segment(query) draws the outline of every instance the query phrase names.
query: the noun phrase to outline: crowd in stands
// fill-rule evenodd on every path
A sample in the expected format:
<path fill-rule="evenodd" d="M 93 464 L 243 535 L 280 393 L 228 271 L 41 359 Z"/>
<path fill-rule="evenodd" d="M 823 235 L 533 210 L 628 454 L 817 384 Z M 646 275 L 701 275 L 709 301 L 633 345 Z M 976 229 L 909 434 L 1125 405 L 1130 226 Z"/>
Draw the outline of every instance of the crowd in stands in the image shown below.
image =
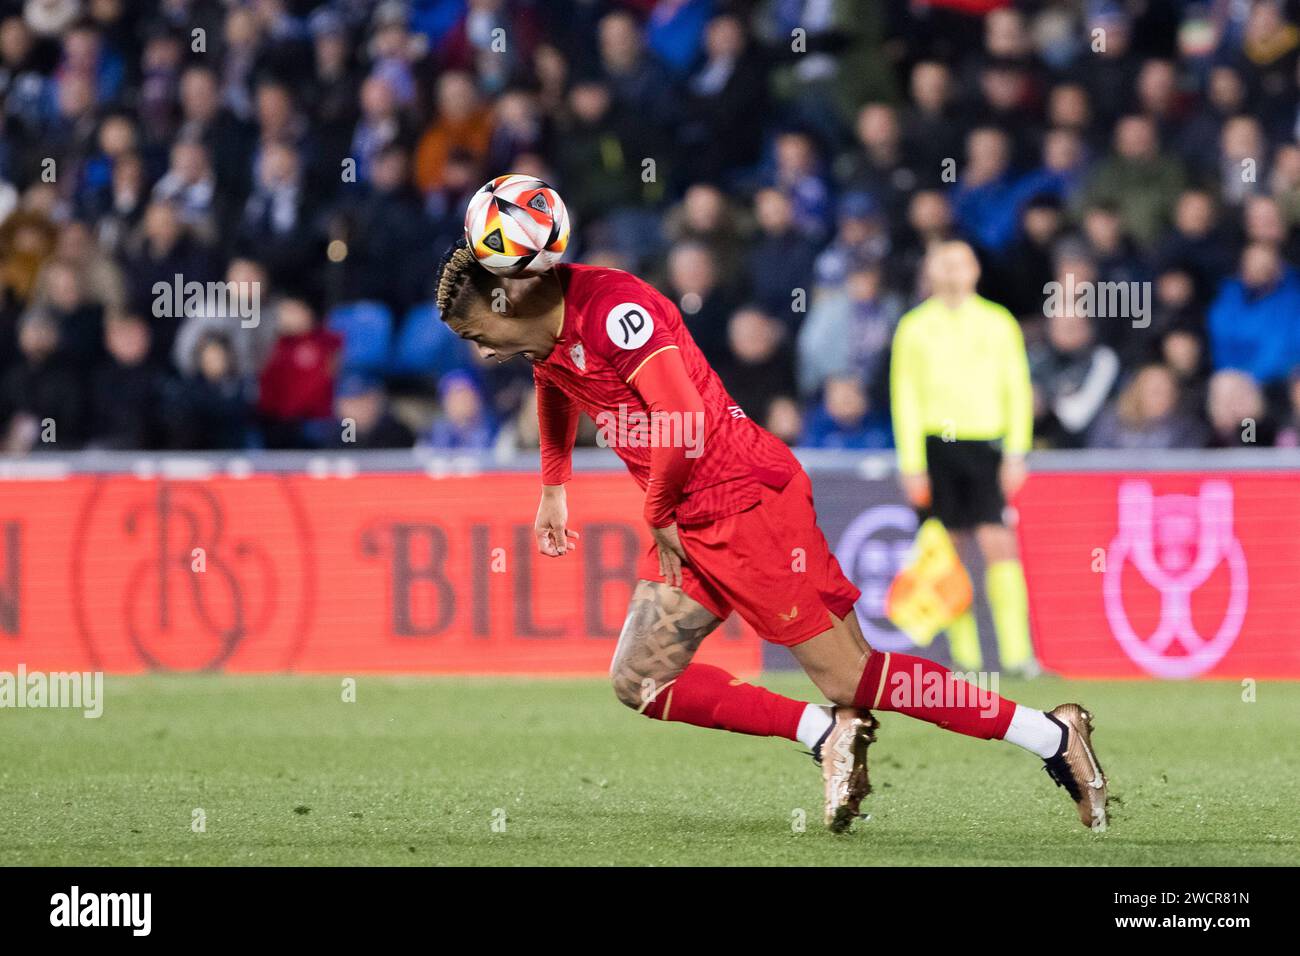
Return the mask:
<path fill-rule="evenodd" d="M 460 231 L 467 198 L 492 175 L 531 173 L 559 188 L 575 224 L 569 260 L 631 269 L 667 293 L 740 406 L 792 446 L 889 449 L 888 351 L 898 317 L 928 294 L 920 267 L 929 242 L 955 236 L 972 242 L 982 262 L 981 293 L 1011 309 L 1024 328 L 1035 391 L 1038 447 L 1151 449 L 1300 444 L 1300 4 L 1281 0 L 1113 2 L 722 0 L 0 0 L 0 444 L 9 455 L 52 449 L 440 448 L 517 450 L 537 446 L 529 366 L 483 363 L 441 323 L 431 300 L 434 264 Z M 189 283 L 241 293 L 221 302 L 184 293 Z"/>

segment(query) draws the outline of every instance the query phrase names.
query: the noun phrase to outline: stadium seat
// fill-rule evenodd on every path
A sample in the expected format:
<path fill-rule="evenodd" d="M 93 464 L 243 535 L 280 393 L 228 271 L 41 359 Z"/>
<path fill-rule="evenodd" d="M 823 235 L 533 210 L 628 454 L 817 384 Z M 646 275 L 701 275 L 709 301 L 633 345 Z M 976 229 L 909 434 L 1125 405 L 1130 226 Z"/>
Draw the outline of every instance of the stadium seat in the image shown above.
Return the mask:
<path fill-rule="evenodd" d="M 453 369 L 470 367 L 470 358 L 466 344 L 442 322 L 436 307 L 431 302 L 413 308 L 408 312 L 394 341 L 392 355 L 388 370 L 392 375 L 440 376 Z"/>
<path fill-rule="evenodd" d="M 369 301 L 360 301 L 339 305 L 329 312 L 328 327 L 343 337 L 343 369 L 382 372 L 387 364 L 393 333 L 393 318 L 390 310 L 381 303 Z"/>

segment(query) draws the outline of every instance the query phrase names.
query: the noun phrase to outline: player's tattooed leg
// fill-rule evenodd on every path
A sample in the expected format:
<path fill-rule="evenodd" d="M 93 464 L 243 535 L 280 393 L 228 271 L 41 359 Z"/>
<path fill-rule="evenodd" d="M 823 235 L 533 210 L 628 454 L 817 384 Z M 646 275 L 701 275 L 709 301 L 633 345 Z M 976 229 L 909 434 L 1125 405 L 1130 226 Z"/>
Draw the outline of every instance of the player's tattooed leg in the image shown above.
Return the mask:
<path fill-rule="evenodd" d="M 636 585 L 611 665 L 610 676 L 617 698 L 627 706 L 640 711 L 654 701 L 686 668 L 703 639 L 720 624 L 721 620 L 678 588 L 659 582 L 640 580 Z"/>

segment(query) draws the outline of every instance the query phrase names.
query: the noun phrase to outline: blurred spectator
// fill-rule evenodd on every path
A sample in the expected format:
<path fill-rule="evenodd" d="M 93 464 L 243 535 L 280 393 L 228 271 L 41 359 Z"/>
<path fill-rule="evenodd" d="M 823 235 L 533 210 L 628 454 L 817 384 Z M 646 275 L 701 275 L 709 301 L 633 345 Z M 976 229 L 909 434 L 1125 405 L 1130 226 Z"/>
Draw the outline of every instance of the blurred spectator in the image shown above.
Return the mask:
<path fill-rule="evenodd" d="M 246 203 L 238 235 L 239 249 L 255 252 L 266 265 L 273 279 L 281 284 L 300 285 L 307 280 L 313 251 L 313 209 L 304 180 L 299 154 L 289 142 L 276 141 L 267 144 L 261 149 L 253 190 Z"/>
<path fill-rule="evenodd" d="M 1128 115 L 1116 124 L 1112 154 L 1100 162 L 1093 172 L 1087 191 L 1090 202 L 1107 204 L 1121 213 L 1126 230 L 1146 249 L 1153 248 L 1166 224 L 1185 181 L 1184 171 L 1177 159 L 1161 154 L 1154 122 L 1148 116 Z"/>
<path fill-rule="evenodd" d="M 760 231 L 752 245 L 748 266 L 748 283 L 754 297 L 763 307 L 793 330 L 802 316 L 795 309 L 800 298 L 805 304 L 810 295 L 817 246 L 795 225 L 792 205 L 787 195 L 774 188 L 763 188 L 755 195 L 755 216 Z"/>
<path fill-rule="evenodd" d="M 1268 413 L 1263 392 L 1256 381 L 1241 371 L 1226 369 L 1212 375 L 1208 385 L 1207 412 L 1211 430 L 1210 447 L 1237 447 L 1257 445 L 1269 446 L 1274 443 L 1276 429 Z"/>
<path fill-rule="evenodd" d="M 53 252 L 58 232 L 49 217 L 39 210 L 29 206 L 13 211 L 0 226 L 0 305 L 7 309 L 21 309 L 35 290 L 37 277 L 46 258 Z"/>
<path fill-rule="evenodd" d="M 107 192 L 84 211 L 87 216 L 97 222 L 97 237 L 101 246 L 105 251 L 120 254 L 126 251 L 127 241 L 137 230 L 142 220 L 148 199 L 145 166 L 138 154 L 127 154 L 113 164 L 111 184 Z"/>
<path fill-rule="evenodd" d="M 1201 176 L 1213 173 L 1212 164 L 1214 157 L 1206 154 L 1205 145 L 1220 142 L 1222 129 L 1229 118 L 1239 114 L 1245 105 L 1246 89 L 1239 73 L 1229 64 L 1218 64 L 1211 69 L 1207 80 L 1204 106 L 1185 122 L 1177 144 L 1185 162 Z"/>
<path fill-rule="evenodd" d="M 1281 447 L 1295 448 L 1300 447 L 1300 368 L 1293 371 L 1287 383 L 1286 398 L 1286 403 L 1282 426 L 1278 432 L 1276 444 Z"/>
<path fill-rule="evenodd" d="M 727 323 L 729 358 L 717 368 L 727 390 L 749 417 L 761 423 L 766 420 L 771 402 L 778 396 L 794 396 L 796 392 L 792 353 L 784 325 L 760 308 L 751 306 L 739 309 Z"/>
<path fill-rule="evenodd" d="M 702 28 L 708 19 L 714 0 L 678 0 L 671 3 L 657 5 L 647 23 L 646 37 L 648 45 L 673 72 L 680 73 L 686 70 L 695 60 L 699 51 Z"/>
<path fill-rule="evenodd" d="M 762 65 L 751 51 L 746 27 L 740 17 L 731 13 L 722 13 L 710 19 L 705 33 L 704 56 L 687 80 L 682 120 L 678 130 L 678 148 L 682 175 L 691 181 L 715 181 L 757 162 L 762 144 L 762 127 L 752 119 L 766 111 L 767 85 Z"/>
<path fill-rule="evenodd" d="M 812 241 L 823 241 L 829 236 L 831 219 L 831 196 L 829 183 L 821 167 L 821 160 L 815 142 L 809 134 L 798 131 L 787 131 L 778 135 L 774 145 L 775 167 L 769 184 L 784 193 L 790 200 L 795 227 Z"/>
<path fill-rule="evenodd" d="M 425 443 L 435 448 L 453 450 L 483 450 L 492 447 L 495 435 L 496 425 L 472 376 L 463 372 L 455 371 L 444 376 L 439 383 L 440 409 L 426 435 Z"/>
<path fill-rule="evenodd" d="M 449 157 L 460 150 L 480 161 L 486 156 L 492 132 L 491 113 L 482 102 L 471 75 L 461 71 L 450 71 L 441 75 L 437 80 L 436 118 L 427 128 L 420 139 L 415 160 L 415 183 L 427 194 L 442 185 Z"/>
<path fill-rule="evenodd" d="M 340 231 L 334 235 L 346 243 L 347 254 L 340 262 L 342 297 L 345 301 L 370 300 L 385 302 L 396 314 L 403 314 L 426 293 L 436 262 L 433 223 L 422 213 L 416 192 L 409 182 L 407 153 L 396 145 L 383 148 L 373 159 L 369 188 L 359 187 L 356 199 L 349 198 L 339 205 L 336 221 Z"/>
<path fill-rule="evenodd" d="M 1179 408 L 1177 382 L 1172 372 L 1163 365 L 1152 364 L 1142 368 L 1124 388 L 1115 402 L 1107 407 L 1098 417 L 1087 436 L 1087 447 L 1152 450 L 1201 447 L 1204 440 L 1203 431 L 1197 422 Z"/>
<path fill-rule="evenodd" d="M 1163 238 L 1157 260 L 1164 265 L 1181 267 L 1189 270 L 1197 283 L 1196 291 L 1198 301 L 1207 302 L 1220 280 L 1232 270 L 1233 260 L 1229 239 L 1217 222 L 1217 211 L 1211 194 L 1203 190 L 1192 189 L 1182 192 L 1177 201 L 1172 228 Z"/>
<path fill-rule="evenodd" d="M 888 259 L 888 284 L 900 292 L 912 296 L 921 296 L 919 287 L 923 274 L 922 264 L 931 244 L 953 238 L 955 231 L 951 204 L 944 193 L 936 189 L 924 189 L 916 192 L 908 204 L 907 225 L 901 241 L 895 244 L 895 252 Z"/>
<path fill-rule="evenodd" d="M 1245 200 L 1242 210 L 1242 220 L 1245 241 L 1249 243 L 1265 243 L 1275 246 L 1287 261 L 1294 262 L 1297 258 L 1296 253 L 1300 252 L 1292 228 L 1286 223 L 1278 202 L 1272 196 L 1256 195 Z"/>
<path fill-rule="evenodd" d="M 806 424 L 801 443 L 807 447 L 833 449 L 882 449 L 892 447 L 891 431 L 888 417 L 877 412 L 869 405 L 863 383 L 852 376 L 835 376 L 826 381 L 822 403 L 811 412 Z"/>
<path fill-rule="evenodd" d="M 843 284 L 853 263 L 881 262 L 887 256 L 890 246 L 888 226 L 871 194 L 864 192 L 851 192 L 842 197 L 837 208 L 838 223 L 835 236 L 831 242 L 817 257 L 815 264 L 816 284 L 821 287 L 834 287 Z"/>
<path fill-rule="evenodd" d="M 344 18 L 329 7 L 323 7 L 312 14 L 308 22 L 312 40 L 313 68 L 307 105 L 322 148 L 322 166 L 335 170 L 348 155 L 358 115 L 365 108 L 364 94 L 360 93 L 360 81 L 353 59 L 352 41 Z"/>
<path fill-rule="evenodd" d="M 537 416 L 535 389 L 529 388 L 522 396 L 516 413 L 506 421 L 498 433 L 494 448 L 498 455 L 507 456 L 529 450 L 535 450 L 539 447 L 540 437 Z"/>
<path fill-rule="evenodd" d="M 995 127 L 982 127 L 971 131 L 966 142 L 966 153 L 961 175 L 952 196 L 953 209 L 957 224 L 985 251 L 1000 254 L 1014 239 L 1019 217 L 1019 206 L 1023 197 L 1011 169 L 1011 143 L 1005 132 Z"/>
<path fill-rule="evenodd" d="M 136 153 L 140 149 L 139 139 L 135 125 L 128 115 L 112 112 L 101 121 L 96 138 L 97 148 L 89 155 L 79 171 L 79 179 L 73 199 L 75 208 L 84 213 L 96 214 L 104 207 L 111 187 L 114 167 L 126 157 Z"/>
<path fill-rule="evenodd" d="M 643 128 L 632 145 L 636 156 L 652 156 L 654 146 L 660 143 L 673 122 L 678 107 L 673 94 L 674 85 L 664 65 L 654 53 L 646 49 L 642 28 L 629 10 L 613 10 L 600 20 L 598 36 L 599 78 L 603 80 L 611 100 L 625 115 L 637 117 Z"/>
<path fill-rule="evenodd" d="M 573 84 L 568 97 L 569 114 L 560 131 L 557 143 L 556 156 L 570 213 L 580 221 L 598 219 L 615 209 L 634 204 L 638 197 L 638 153 L 632 145 L 625 124 L 612 113 L 613 102 L 608 85 L 596 80 L 583 80 Z M 650 153 L 643 153 L 658 163 L 663 163 L 663 158 Z"/>
<path fill-rule="evenodd" d="M 1051 195 L 1037 195 L 1026 202 L 1021 211 L 1018 236 L 1002 258 L 991 263 L 981 285 L 981 294 L 1003 304 L 1017 317 L 1038 316 L 1042 314 L 1045 286 L 1053 277 L 1053 254 L 1065 228 L 1061 200 Z"/>
<path fill-rule="evenodd" d="M 265 269 L 258 261 L 236 257 L 230 261 L 224 281 L 237 299 L 225 297 L 215 312 L 208 312 L 206 299 L 201 309 L 187 313 L 176 334 L 171 361 L 183 375 L 190 376 L 197 373 L 196 361 L 199 343 L 205 336 L 217 335 L 230 342 L 233 370 L 239 377 L 254 378 L 271 351 L 277 336 L 276 323 L 270 319 L 267 299 L 271 293 Z M 229 314 L 230 306 L 246 302 L 257 306 L 256 312 L 251 318 L 238 314 Z"/>
<path fill-rule="evenodd" d="M 731 310 L 730 298 L 721 286 L 716 263 L 708 248 L 696 242 L 686 242 L 673 247 L 668 260 L 667 293 L 678 306 L 686 326 L 699 347 L 712 364 L 718 364 L 726 355 L 726 323 Z"/>
<path fill-rule="evenodd" d="M 396 95 L 387 79 L 381 75 L 373 74 L 365 80 L 360 89 L 361 116 L 356 124 L 348 157 L 356 162 L 356 177 L 359 182 L 369 182 L 376 157 L 384 150 L 401 142 L 404 132 L 404 125 Z"/>
<path fill-rule="evenodd" d="M 83 289 L 81 274 L 71 262 L 60 260 L 51 260 L 42 272 L 43 295 L 38 298 L 49 316 L 57 326 L 61 357 L 81 373 L 85 373 L 102 359 L 104 340 L 104 311 L 102 307 L 88 300 Z"/>
<path fill-rule="evenodd" d="M 764 426 L 787 445 L 794 446 L 799 443 L 803 432 L 803 414 L 799 405 L 794 398 L 786 396 L 778 396 L 771 401 L 768 407 L 768 414 Z"/>
<path fill-rule="evenodd" d="M 154 187 L 153 198 L 174 205 L 181 222 L 195 231 L 196 235 L 210 241 L 216 237 L 216 184 L 206 148 L 200 142 L 192 140 L 180 140 L 172 147 L 170 168 Z"/>
<path fill-rule="evenodd" d="M 1092 321 L 1072 308 L 1064 308 L 1048 318 L 1046 343 L 1028 349 L 1035 400 L 1035 436 L 1052 447 L 1065 448 L 1083 447 L 1087 433 L 1110 398 L 1120 374 L 1120 361 L 1112 349 L 1095 341 Z"/>
<path fill-rule="evenodd" d="M 901 297 L 885 289 L 881 267 L 870 259 L 851 263 L 846 280 L 839 288 L 829 289 L 818 294 L 798 337 L 798 376 L 800 393 L 809 396 L 821 391 L 826 380 L 833 376 L 852 376 L 867 388 L 874 402 L 882 404 L 887 400 L 887 355 L 896 325 L 904 310 L 904 303 Z"/>
<path fill-rule="evenodd" d="M 1210 309 L 1208 319 L 1211 355 L 1214 369 L 1232 368 L 1247 372 L 1262 384 L 1280 383 L 1300 361 L 1300 325 L 1296 319 L 1300 312 L 1300 279 L 1295 270 L 1283 263 L 1276 248 L 1264 243 L 1253 243 L 1242 252 L 1239 277 L 1225 282 Z"/>
<path fill-rule="evenodd" d="M 510 79 L 529 58 L 537 41 L 536 9 L 531 5 L 502 2 L 498 0 L 469 0 L 463 17 L 443 39 L 439 46 L 440 59 L 449 68 L 474 71 L 483 89 L 498 94 Z M 502 36 L 510 38 L 508 44 L 499 42 Z"/>
<path fill-rule="evenodd" d="M 151 314 L 155 287 L 159 282 L 171 287 L 178 274 L 185 281 L 205 282 L 212 277 L 213 261 L 210 252 L 186 229 L 175 207 L 169 202 L 155 199 L 146 206 L 139 230 L 131 239 L 125 257 L 125 270 L 129 283 L 128 306 L 141 314 Z"/>
<path fill-rule="evenodd" d="M 410 448 L 414 443 L 415 435 L 391 413 L 382 380 L 360 373 L 348 373 L 342 377 L 337 386 L 335 398 L 335 413 L 342 425 L 333 446 L 341 448 L 375 449 L 386 448 Z"/>
<path fill-rule="evenodd" d="M 857 117 L 856 134 L 862 152 L 850 152 L 840 164 L 841 178 L 851 192 L 865 195 L 872 204 L 873 213 L 878 208 L 887 214 L 894 223 L 900 222 L 911 194 L 922 181 L 932 185 L 938 185 L 944 162 L 952 153 L 935 154 L 936 145 L 952 144 L 952 123 L 935 141 L 924 145 L 912 144 L 912 149 L 921 154 L 932 166 L 917 162 L 917 157 L 905 144 L 897 113 L 892 106 L 882 103 L 869 103 L 862 108 Z"/>
<path fill-rule="evenodd" d="M 8 367 L 0 378 L 0 429 L 3 435 L 3 449 L 10 454 L 23 454 L 36 449 L 72 450 L 78 447 L 83 437 L 79 432 L 85 421 L 83 378 L 61 355 L 59 325 L 51 316 L 41 312 L 31 312 L 23 319 L 19 332 L 20 361 Z"/>
<path fill-rule="evenodd" d="M 701 243 L 708 247 L 723 275 L 735 275 L 742 269 L 747 245 L 745 234 L 748 221 L 742 210 L 734 206 L 718 187 L 707 183 L 697 183 L 687 188 L 681 203 L 669 210 L 663 224 L 664 236 L 669 243 L 675 244 L 689 240 Z"/>
<path fill-rule="evenodd" d="M 1244 115 L 1232 117 L 1224 124 L 1221 131 L 1217 185 L 1220 196 L 1227 205 L 1240 206 L 1247 198 L 1258 193 L 1267 181 L 1266 163 L 1268 158 L 1263 133 L 1259 123 L 1254 117 Z"/>
<path fill-rule="evenodd" d="M 310 304 L 302 298 L 285 297 L 275 309 L 278 337 L 260 376 L 260 392 L 257 406 L 267 446 L 273 448 L 292 448 L 309 446 L 312 442 L 309 430 L 312 424 L 332 417 L 335 374 L 342 342 L 336 333 L 318 327 L 315 313 Z"/>
<path fill-rule="evenodd" d="M 199 449 L 243 449 L 249 446 L 251 421 L 249 380 L 239 373 L 230 340 L 220 333 L 206 332 L 196 343 L 190 366 L 195 370 L 189 380 L 187 412 L 190 420 L 191 433 L 185 445 Z"/>
<path fill-rule="evenodd" d="M 493 117 L 493 128 L 486 162 L 489 168 L 495 170 L 513 170 L 516 159 L 522 154 L 538 152 L 546 146 L 547 128 L 535 95 L 531 91 L 514 87 L 503 92 L 496 102 Z"/>
<path fill-rule="evenodd" d="M 1185 412 L 1198 418 L 1204 417 L 1209 368 L 1203 336 L 1187 329 L 1174 328 L 1164 336 L 1161 342 L 1160 358 L 1175 376 L 1179 386 L 1180 406 Z"/>
<path fill-rule="evenodd" d="M 139 316 L 127 315 L 106 322 L 104 339 L 107 358 L 92 371 L 89 389 L 89 445 L 96 448 L 132 451 L 173 447 L 173 438 L 170 429 L 174 421 L 168 418 L 172 385 L 166 373 L 150 362 L 151 338 L 149 325 Z"/>
<path fill-rule="evenodd" d="M 87 223 L 75 220 L 64 223 L 57 239 L 55 251 L 57 258 L 65 262 L 78 273 L 80 288 L 85 299 L 99 306 L 110 316 L 119 313 L 126 308 L 126 282 L 121 266 L 115 257 L 107 253 L 95 242 Z M 47 293 L 44 272 L 37 282 L 36 301 L 41 303 Z"/>
<path fill-rule="evenodd" d="M 1284 142 L 1275 150 L 1270 185 L 1272 195 L 1279 204 L 1279 208 L 1288 229 L 1294 229 L 1300 222 L 1300 146 Z M 1299 121 L 1296 129 L 1300 129 Z"/>
<path fill-rule="evenodd" d="M 960 128 L 954 105 L 951 71 L 946 64 L 933 60 L 923 60 L 913 65 L 910 80 L 911 106 L 904 111 L 902 123 L 902 147 L 914 165 L 918 179 L 917 185 L 927 189 L 940 187 L 944 159 L 958 156 L 961 146 Z M 887 184 L 885 195 L 894 196 L 892 182 Z M 859 139 L 863 135 L 859 125 Z"/>

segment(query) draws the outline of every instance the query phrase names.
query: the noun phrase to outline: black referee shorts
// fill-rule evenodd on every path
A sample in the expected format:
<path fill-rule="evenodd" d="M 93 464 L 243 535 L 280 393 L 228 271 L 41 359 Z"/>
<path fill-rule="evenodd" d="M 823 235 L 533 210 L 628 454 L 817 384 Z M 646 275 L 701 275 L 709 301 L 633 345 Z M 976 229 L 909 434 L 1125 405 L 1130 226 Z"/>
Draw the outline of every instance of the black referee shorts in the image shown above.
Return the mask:
<path fill-rule="evenodd" d="M 966 530 L 981 524 L 1002 524 L 1005 505 L 999 478 L 1002 453 L 997 442 L 967 440 L 945 441 L 940 436 L 926 436 L 927 467 L 931 486 L 932 511 L 949 530 Z"/>

